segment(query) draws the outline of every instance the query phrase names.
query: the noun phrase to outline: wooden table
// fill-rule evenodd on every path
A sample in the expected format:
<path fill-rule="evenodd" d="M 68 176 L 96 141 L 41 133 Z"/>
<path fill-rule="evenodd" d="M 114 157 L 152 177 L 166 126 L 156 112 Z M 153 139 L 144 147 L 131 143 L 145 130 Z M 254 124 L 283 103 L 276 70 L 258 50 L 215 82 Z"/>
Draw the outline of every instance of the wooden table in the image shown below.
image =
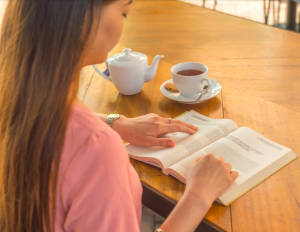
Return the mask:
<path fill-rule="evenodd" d="M 78 97 L 95 112 L 109 113 L 116 112 L 130 117 L 134 117 L 153 112 L 165 117 L 174 117 L 187 110 L 194 110 L 211 118 L 230 118 L 240 126 L 250 127 L 274 141 L 292 149 L 299 155 L 300 147 L 300 34 L 264 25 L 178 1 L 167 0 L 163 1 L 157 0 L 148 1 L 134 0 L 131 11 L 124 23 L 124 32 L 120 42 L 110 54 L 119 52 L 126 47 L 147 54 L 151 63 L 154 55 L 161 54 L 166 56 L 160 61 L 157 73 L 153 80 L 145 85 L 142 92 L 133 96 L 121 96 L 112 84 L 101 77 L 90 66 L 83 69 L 81 75 L 81 81 Z M 300 158 L 291 163 L 227 207 L 215 203 L 205 217 L 199 228 L 206 231 L 300 231 Z M 171 78 L 170 69 L 174 64 L 185 61 L 192 61 L 204 63 L 209 67 L 209 76 L 222 84 L 222 92 L 214 98 L 203 103 L 195 105 L 186 105 L 165 98 L 159 91 L 159 86 L 165 81 Z M 149 205 L 149 195 L 153 200 L 150 206 L 164 216 L 182 196 L 185 188 L 184 184 L 171 177 L 163 175 L 159 169 L 137 161 L 130 160 L 145 187 L 143 202 Z M 97 65 L 103 69 L 103 65 Z"/>

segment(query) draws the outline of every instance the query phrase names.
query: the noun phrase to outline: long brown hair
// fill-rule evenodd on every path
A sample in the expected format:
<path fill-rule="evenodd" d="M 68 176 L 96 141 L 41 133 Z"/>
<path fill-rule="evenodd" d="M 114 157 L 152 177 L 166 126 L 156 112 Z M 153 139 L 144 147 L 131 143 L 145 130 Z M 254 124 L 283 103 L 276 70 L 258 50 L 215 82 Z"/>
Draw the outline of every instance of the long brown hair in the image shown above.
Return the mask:
<path fill-rule="evenodd" d="M 77 68 L 82 56 L 85 44 L 90 34 L 94 18 L 94 8 L 102 9 L 102 4 L 106 4 L 112 0 L 9 0 L 2 21 L 0 40 L 0 231 L 6 231 L 13 232 L 54 230 L 56 184 L 60 158 L 63 147 L 66 130 L 71 108 L 72 102 L 75 97 L 79 78 Z"/>

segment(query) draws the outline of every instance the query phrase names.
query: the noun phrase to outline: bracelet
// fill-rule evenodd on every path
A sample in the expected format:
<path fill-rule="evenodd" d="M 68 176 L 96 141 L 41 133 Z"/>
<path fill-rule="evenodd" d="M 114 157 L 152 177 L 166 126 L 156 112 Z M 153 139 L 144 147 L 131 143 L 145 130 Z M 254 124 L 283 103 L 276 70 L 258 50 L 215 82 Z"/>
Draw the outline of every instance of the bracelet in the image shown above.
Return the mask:
<path fill-rule="evenodd" d="M 154 231 L 156 232 L 164 232 L 159 228 Z"/>
<path fill-rule="evenodd" d="M 120 115 L 118 114 L 111 114 L 107 116 L 107 123 L 111 128 L 115 120 L 119 119 L 120 117 Z"/>

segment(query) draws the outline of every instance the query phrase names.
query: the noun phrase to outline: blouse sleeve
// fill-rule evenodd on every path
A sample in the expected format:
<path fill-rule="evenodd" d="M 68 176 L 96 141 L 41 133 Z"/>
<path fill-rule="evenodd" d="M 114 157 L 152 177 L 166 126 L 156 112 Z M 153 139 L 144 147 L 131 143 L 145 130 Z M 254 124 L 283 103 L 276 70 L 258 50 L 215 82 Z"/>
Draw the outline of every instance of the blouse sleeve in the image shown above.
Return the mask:
<path fill-rule="evenodd" d="M 101 131 L 93 134 L 85 146 L 75 155 L 66 172 L 63 184 L 62 193 L 62 202 L 67 214 L 65 218 L 64 227 L 66 231 L 79 232 L 87 231 L 91 232 L 110 231 L 108 232 L 119 231 L 140 231 L 139 226 L 139 221 L 135 206 L 138 202 L 133 198 L 131 190 L 131 180 L 129 168 L 130 166 L 129 158 L 120 138 L 112 133 Z"/>

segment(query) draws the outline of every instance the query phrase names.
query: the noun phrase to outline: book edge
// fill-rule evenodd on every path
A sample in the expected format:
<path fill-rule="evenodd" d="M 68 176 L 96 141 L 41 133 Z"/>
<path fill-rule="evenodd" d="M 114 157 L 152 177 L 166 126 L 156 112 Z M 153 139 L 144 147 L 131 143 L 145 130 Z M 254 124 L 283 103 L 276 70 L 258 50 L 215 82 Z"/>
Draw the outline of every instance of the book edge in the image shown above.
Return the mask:
<path fill-rule="evenodd" d="M 295 155 L 295 157 L 293 158 L 285 164 L 270 174 L 268 175 L 252 187 L 247 190 L 232 200 L 230 202 L 226 203 L 220 199 L 222 196 L 219 199 L 218 197 L 218 202 L 224 205 L 224 206 L 228 206 L 229 205 L 248 192 L 254 188 L 267 179 L 274 174 L 279 171 L 286 166 L 296 159 L 298 158 L 298 157 L 294 151 L 292 149 L 291 151 L 287 153 L 283 156 L 281 158 L 282 158 L 289 154 L 290 153 Z M 258 175 L 264 170 L 268 168 L 266 167 L 259 172 L 252 176 L 253 178 L 256 175 Z M 279 158 L 279 159 L 274 162 L 276 162 L 281 159 Z M 247 182 L 246 180 L 244 183 Z M 226 194 L 230 194 L 230 191 L 229 193 Z M 272 165 L 274 163 L 273 161 Z M 233 191 L 232 189 L 231 191 Z"/>
<path fill-rule="evenodd" d="M 189 112 L 191 111 L 186 111 L 181 114 L 173 118 L 174 119 L 176 119 L 180 117 Z"/>

